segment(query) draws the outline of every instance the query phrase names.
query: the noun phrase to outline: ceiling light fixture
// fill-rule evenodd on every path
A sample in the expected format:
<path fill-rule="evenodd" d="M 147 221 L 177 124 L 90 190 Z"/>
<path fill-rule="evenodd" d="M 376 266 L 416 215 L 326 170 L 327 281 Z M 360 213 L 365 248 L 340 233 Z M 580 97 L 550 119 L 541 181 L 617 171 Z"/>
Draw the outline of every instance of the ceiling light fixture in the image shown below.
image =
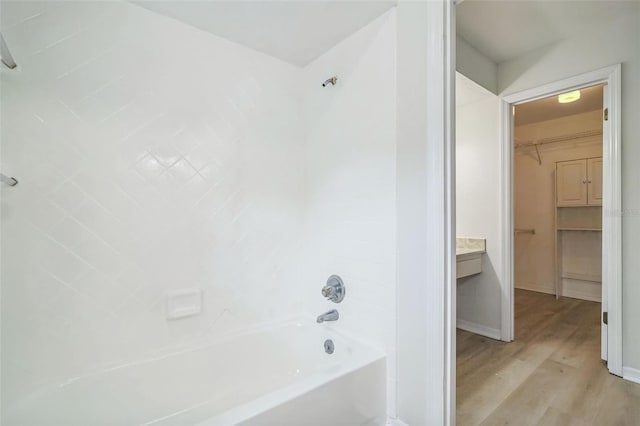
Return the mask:
<path fill-rule="evenodd" d="M 574 91 L 565 93 L 558 95 L 558 102 L 562 104 L 564 104 L 574 102 L 580 99 L 581 95 L 580 90 L 576 90 Z"/>

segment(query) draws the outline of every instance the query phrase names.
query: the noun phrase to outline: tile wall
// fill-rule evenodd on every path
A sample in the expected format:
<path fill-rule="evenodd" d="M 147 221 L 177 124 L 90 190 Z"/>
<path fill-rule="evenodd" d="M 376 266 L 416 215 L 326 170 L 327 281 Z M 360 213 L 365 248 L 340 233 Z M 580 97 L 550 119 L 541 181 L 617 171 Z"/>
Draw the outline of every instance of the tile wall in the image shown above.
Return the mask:
<path fill-rule="evenodd" d="M 44 387 L 99 369 L 188 347 L 244 327 L 289 317 L 303 311 L 315 315 L 328 306 L 318 294 L 329 273 L 341 273 L 349 287 L 338 327 L 389 352 L 391 384 L 394 380 L 395 314 L 395 29 L 393 12 L 383 16 L 305 68 L 299 68 L 124 2 L 44 2 L 2 1 L 2 31 L 20 67 L 13 71 L 3 69 L 1 77 L 1 170 L 19 179 L 19 187 L 2 189 L 2 401 L 4 408 Z M 202 314 L 172 322 L 166 319 L 166 292 L 191 288 L 204 290 Z M 339 85 L 323 89 L 319 84 L 332 74 L 339 74 Z"/>
<path fill-rule="evenodd" d="M 107 365 L 169 351 L 201 339 L 275 317 L 297 303 L 295 297 L 277 300 L 279 295 L 296 293 L 294 273 L 301 226 L 303 178 L 298 68 L 131 5 L 118 2 L 2 2 L 3 32 L 20 68 L 2 71 L 2 170 L 20 179 L 17 188 L 2 188 L 2 332 L 3 391 L 6 398 Z M 193 287 L 204 289 L 204 313 L 178 322 L 165 320 L 166 291 Z"/>
<path fill-rule="evenodd" d="M 306 67 L 306 77 L 312 90 L 304 99 L 308 126 L 306 153 L 307 189 L 305 193 L 305 242 L 309 245 L 305 262 L 305 276 L 311 283 L 308 298 L 312 312 L 323 312 L 337 306 L 321 297 L 318 290 L 330 274 L 337 273 L 343 278 L 347 287 L 347 297 L 337 308 L 341 315 L 340 321 L 325 326 L 345 331 L 386 351 L 389 389 L 388 405 L 391 413 L 395 410 L 396 249 L 395 230 L 396 165 L 395 30 L 395 11 L 391 10 L 341 43 Z M 335 74 L 339 76 L 337 85 L 324 88 L 318 83 Z"/>

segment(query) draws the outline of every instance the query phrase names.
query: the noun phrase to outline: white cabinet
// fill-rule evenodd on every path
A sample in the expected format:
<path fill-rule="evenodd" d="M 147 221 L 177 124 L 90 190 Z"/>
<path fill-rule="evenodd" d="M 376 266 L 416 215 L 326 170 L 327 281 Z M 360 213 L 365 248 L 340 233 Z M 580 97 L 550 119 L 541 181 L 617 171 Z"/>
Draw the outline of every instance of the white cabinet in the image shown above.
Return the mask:
<path fill-rule="evenodd" d="M 559 162 L 556 163 L 556 216 L 555 220 L 556 234 L 555 249 L 556 267 L 556 297 L 565 296 L 601 302 L 602 260 L 602 175 L 603 161 L 601 157 Z"/>
<path fill-rule="evenodd" d="M 597 205 L 602 205 L 602 157 L 595 158 L 556 162 L 556 203 L 558 207 Z"/>
<path fill-rule="evenodd" d="M 572 161 L 565 161 L 556 163 L 557 206 L 578 206 L 587 204 L 587 173 L 586 160 L 574 160 Z"/>
<path fill-rule="evenodd" d="M 588 197 L 587 196 L 588 205 L 602 205 L 602 182 L 603 160 L 602 158 L 592 158 L 587 160 L 587 175 Z"/>

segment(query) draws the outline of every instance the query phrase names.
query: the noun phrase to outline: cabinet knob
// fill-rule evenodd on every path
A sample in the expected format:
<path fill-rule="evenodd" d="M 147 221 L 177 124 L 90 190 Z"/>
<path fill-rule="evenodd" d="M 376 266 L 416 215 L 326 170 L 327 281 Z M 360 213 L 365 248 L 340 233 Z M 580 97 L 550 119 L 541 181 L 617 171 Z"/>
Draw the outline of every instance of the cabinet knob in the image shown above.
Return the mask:
<path fill-rule="evenodd" d="M 587 180 L 583 180 L 582 183 L 585 184 L 587 183 Z"/>

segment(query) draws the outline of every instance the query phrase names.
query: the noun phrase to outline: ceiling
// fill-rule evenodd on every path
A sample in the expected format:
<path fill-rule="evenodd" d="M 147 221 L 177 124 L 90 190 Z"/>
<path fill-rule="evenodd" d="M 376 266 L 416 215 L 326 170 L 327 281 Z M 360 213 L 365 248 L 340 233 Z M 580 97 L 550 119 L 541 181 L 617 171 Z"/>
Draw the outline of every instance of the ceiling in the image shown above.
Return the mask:
<path fill-rule="evenodd" d="M 519 105 L 515 107 L 515 126 L 519 126 L 538 122 L 603 109 L 603 85 L 581 89 L 581 98 L 575 102 L 564 104 L 559 104 L 557 96 L 550 97 Z"/>
<path fill-rule="evenodd" d="M 559 0 L 555 1 L 518 1 L 464 0 L 456 7 L 458 35 L 497 64 L 518 57 L 525 53 L 580 34 L 586 31 L 594 31 L 630 13 L 637 11 L 638 1 L 616 1 L 612 0 L 594 1 Z"/>
<path fill-rule="evenodd" d="M 308 1 L 304 0 L 274 1 L 255 0 L 251 1 L 239 0 L 231 1 L 173 0 L 160 1 L 156 0 L 130 0 L 147 9 L 178 20 L 203 30 L 299 66 L 305 66 L 345 38 L 358 30 L 395 5 L 397 1 L 383 0 Z"/>

